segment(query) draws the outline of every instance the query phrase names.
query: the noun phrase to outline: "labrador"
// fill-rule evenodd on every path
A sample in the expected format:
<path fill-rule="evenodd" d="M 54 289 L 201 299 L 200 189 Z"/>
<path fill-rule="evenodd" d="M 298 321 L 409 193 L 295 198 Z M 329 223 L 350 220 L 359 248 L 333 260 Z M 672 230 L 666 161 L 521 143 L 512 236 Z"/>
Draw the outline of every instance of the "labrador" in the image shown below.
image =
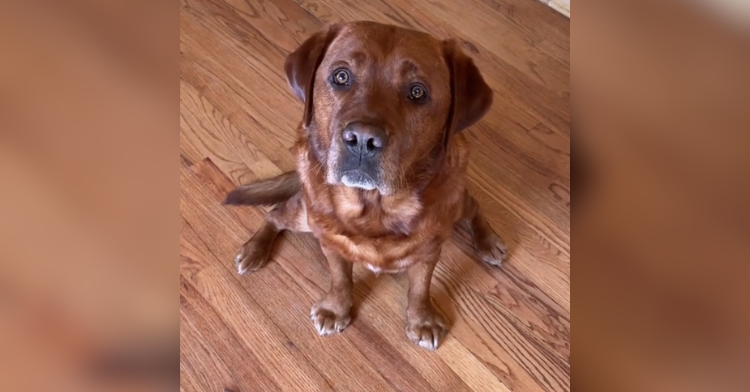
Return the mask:
<path fill-rule="evenodd" d="M 446 321 L 430 301 L 430 284 L 434 269 L 440 258 L 442 244 L 450 237 L 455 224 L 465 220 L 469 225 L 477 255 L 486 263 L 500 267 L 508 250 L 483 216 L 477 203 L 464 186 L 469 147 L 463 131 L 481 119 L 491 107 L 494 95 L 471 58 L 464 54 L 456 40 L 439 40 L 426 33 L 379 23 L 361 21 L 331 25 L 313 35 L 286 59 L 284 69 L 292 91 L 305 107 L 295 148 L 297 170 L 239 187 L 228 194 L 225 205 L 275 205 L 260 228 L 241 248 L 235 260 L 239 274 L 260 269 L 268 262 L 272 244 L 280 231 L 311 232 L 318 239 L 331 271 L 330 290 L 312 308 L 310 316 L 319 335 L 339 333 L 351 322 L 353 263 L 358 263 L 377 273 L 406 273 L 409 281 L 406 336 L 425 349 L 436 350 L 447 331 Z"/>

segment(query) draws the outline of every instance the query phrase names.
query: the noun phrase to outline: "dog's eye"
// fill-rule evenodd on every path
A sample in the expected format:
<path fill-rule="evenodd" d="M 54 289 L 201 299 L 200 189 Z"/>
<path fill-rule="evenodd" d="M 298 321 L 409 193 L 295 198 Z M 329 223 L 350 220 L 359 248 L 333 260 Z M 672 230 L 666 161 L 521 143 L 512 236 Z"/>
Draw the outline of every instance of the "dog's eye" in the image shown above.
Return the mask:
<path fill-rule="evenodd" d="M 348 86 L 350 83 L 350 75 L 348 71 L 344 69 L 338 69 L 333 72 L 332 77 L 332 82 L 337 85 L 342 86 Z"/>
<path fill-rule="evenodd" d="M 412 86 L 410 90 L 409 99 L 415 101 L 422 101 L 426 98 L 427 94 L 427 92 L 424 86 L 420 84 L 416 84 Z"/>

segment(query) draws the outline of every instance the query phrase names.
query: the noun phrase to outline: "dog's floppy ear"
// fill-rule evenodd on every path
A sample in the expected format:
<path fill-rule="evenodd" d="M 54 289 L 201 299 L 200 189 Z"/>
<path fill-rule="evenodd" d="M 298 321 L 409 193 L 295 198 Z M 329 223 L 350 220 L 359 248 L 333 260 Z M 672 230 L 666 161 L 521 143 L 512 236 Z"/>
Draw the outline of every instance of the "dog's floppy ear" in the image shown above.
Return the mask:
<path fill-rule="evenodd" d="M 284 68 L 288 83 L 296 96 L 305 104 L 304 121 L 304 125 L 308 126 L 312 117 L 312 93 L 314 85 L 314 80 L 316 71 L 322 60 L 330 43 L 335 37 L 340 27 L 338 24 L 333 24 L 327 28 L 316 33 L 302 43 L 300 47 L 286 57 Z"/>
<path fill-rule="evenodd" d="M 443 48 L 446 62 L 450 71 L 452 103 L 448 121 L 449 132 L 448 137 L 452 133 L 461 131 L 477 122 L 487 113 L 493 102 L 493 91 L 486 83 L 472 59 L 461 51 L 458 42 L 452 39 L 443 41 Z"/>

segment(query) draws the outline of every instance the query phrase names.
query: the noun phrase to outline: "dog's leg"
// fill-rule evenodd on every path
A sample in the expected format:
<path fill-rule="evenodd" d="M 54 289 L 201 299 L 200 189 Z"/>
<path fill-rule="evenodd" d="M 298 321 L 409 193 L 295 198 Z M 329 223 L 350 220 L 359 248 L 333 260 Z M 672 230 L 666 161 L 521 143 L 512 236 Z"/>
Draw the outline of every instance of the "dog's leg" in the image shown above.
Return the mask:
<path fill-rule="evenodd" d="M 262 225 L 251 238 L 240 249 L 235 259 L 235 263 L 239 274 L 255 271 L 261 268 L 267 264 L 274 241 L 278 234 L 283 230 L 288 230 L 300 232 L 308 231 L 306 213 L 301 194 L 298 193 L 287 200 L 277 205 L 272 210 L 266 217 Z"/>
<path fill-rule="evenodd" d="M 439 254 L 430 257 L 409 267 L 407 271 L 409 283 L 407 313 L 407 322 L 406 333 L 408 338 L 421 347 L 430 350 L 436 350 L 447 332 L 447 324 L 444 318 L 435 308 L 432 303 L 430 293 L 431 281 L 434 269 L 439 258 Z"/>
<path fill-rule="evenodd" d="M 312 307 L 310 316 L 318 333 L 322 336 L 338 333 L 348 326 L 351 320 L 350 312 L 352 305 L 352 263 L 345 260 L 333 251 L 323 247 L 323 250 L 329 264 L 331 279 L 330 288 L 326 295 L 317 303 Z"/>
<path fill-rule="evenodd" d="M 500 266 L 507 256 L 507 247 L 504 242 L 492 229 L 482 214 L 478 202 L 471 196 L 467 190 L 464 194 L 464 202 L 462 218 L 468 221 L 471 229 L 473 241 L 476 253 L 485 263 L 495 266 Z"/>

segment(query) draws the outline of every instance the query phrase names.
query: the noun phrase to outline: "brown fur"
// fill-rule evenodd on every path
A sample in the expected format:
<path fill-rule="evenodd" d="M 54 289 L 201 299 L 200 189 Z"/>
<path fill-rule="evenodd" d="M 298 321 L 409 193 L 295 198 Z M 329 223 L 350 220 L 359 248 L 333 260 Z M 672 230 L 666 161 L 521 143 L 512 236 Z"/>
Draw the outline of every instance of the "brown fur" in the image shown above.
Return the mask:
<path fill-rule="evenodd" d="M 464 54 L 454 40 L 440 41 L 424 33 L 370 22 L 336 24 L 312 36 L 287 58 L 285 68 L 290 86 L 305 106 L 300 137 L 294 148 L 297 158 L 297 177 L 290 174 L 239 188 L 227 197 L 235 202 L 257 204 L 276 200 L 280 203 L 269 213 L 263 226 L 241 249 L 236 260 L 239 273 L 265 266 L 274 239 L 281 230 L 310 231 L 318 238 L 331 269 L 331 286 L 326 296 L 312 308 L 311 317 L 320 335 L 341 332 L 350 322 L 352 279 L 352 263 L 360 263 L 377 272 L 407 272 L 410 284 L 407 311 L 407 336 L 422 347 L 436 350 L 447 329 L 446 322 L 430 301 L 430 282 L 443 242 L 448 239 L 455 223 L 464 220 L 469 222 L 478 256 L 487 263 L 499 266 L 506 256 L 506 247 L 481 214 L 477 203 L 465 188 L 464 174 L 468 160 L 468 143 L 461 131 L 479 120 L 492 104 L 492 93 L 471 59 Z M 348 122 L 363 120 L 378 124 L 388 133 L 388 144 L 380 159 L 380 180 L 374 190 L 347 187 L 341 183 L 339 169 L 342 151 L 341 132 Z M 332 88 L 329 76 L 340 66 L 349 69 L 354 79 L 353 85 L 345 89 Z M 429 100 L 419 104 L 406 100 L 409 86 L 416 79 L 427 86 Z"/>

